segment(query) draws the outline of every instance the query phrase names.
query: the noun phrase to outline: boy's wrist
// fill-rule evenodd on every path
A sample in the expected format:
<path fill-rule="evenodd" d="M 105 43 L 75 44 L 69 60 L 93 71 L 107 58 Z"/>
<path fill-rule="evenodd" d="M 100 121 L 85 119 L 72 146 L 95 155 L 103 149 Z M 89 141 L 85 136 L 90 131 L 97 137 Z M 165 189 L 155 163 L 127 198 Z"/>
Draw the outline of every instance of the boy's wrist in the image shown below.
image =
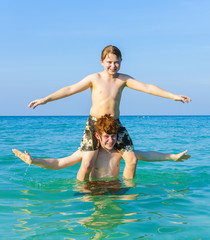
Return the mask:
<path fill-rule="evenodd" d="M 45 104 L 49 102 L 50 101 L 49 97 L 45 97 L 44 99 L 43 97 L 43 100 Z"/>
<path fill-rule="evenodd" d="M 177 95 L 173 94 L 172 93 L 171 99 L 175 101 L 176 101 L 177 97 Z"/>

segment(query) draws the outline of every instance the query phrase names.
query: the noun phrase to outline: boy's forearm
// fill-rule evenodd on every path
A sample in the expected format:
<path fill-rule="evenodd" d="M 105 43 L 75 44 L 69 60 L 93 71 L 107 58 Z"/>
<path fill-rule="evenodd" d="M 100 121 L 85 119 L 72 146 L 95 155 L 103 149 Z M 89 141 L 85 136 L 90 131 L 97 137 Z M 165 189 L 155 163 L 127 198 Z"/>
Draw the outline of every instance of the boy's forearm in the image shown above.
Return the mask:
<path fill-rule="evenodd" d="M 58 160 L 56 159 L 44 159 L 36 158 L 32 158 L 32 163 L 30 164 L 38 166 L 43 168 L 56 170 L 60 169 L 58 164 Z"/>
<path fill-rule="evenodd" d="M 30 164 L 35 165 L 43 168 L 57 170 L 61 169 L 75 165 L 80 162 L 82 161 L 82 156 L 80 151 L 76 151 L 71 155 L 70 156 L 58 159 L 48 158 L 43 159 L 37 158 L 32 158 L 32 163 Z"/>
<path fill-rule="evenodd" d="M 172 93 L 158 87 L 154 85 L 150 84 L 148 87 L 148 91 L 147 93 L 157 96 L 170 99 L 174 100 L 176 99 L 176 95 Z"/>
<path fill-rule="evenodd" d="M 164 90 L 152 84 L 147 84 L 139 81 L 135 79 L 129 78 L 126 82 L 127 87 L 128 87 L 135 90 L 140 91 L 153 95 L 157 96 L 171 99 L 175 100 L 177 96 L 177 95 L 174 94 L 170 92 Z"/>
<path fill-rule="evenodd" d="M 51 94 L 44 98 L 43 99 L 46 103 L 49 102 L 53 101 L 67 97 L 71 95 L 71 90 L 70 86 L 66 87 L 65 87 L 57 91 L 52 94 Z"/>
<path fill-rule="evenodd" d="M 175 157 L 175 154 L 171 154 L 163 153 L 152 151 L 135 151 L 135 153 L 137 157 L 138 160 L 143 161 L 151 162 L 164 161 L 174 161 Z"/>
<path fill-rule="evenodd" d="M 79 82 L 75 84 L 65 87 L 46 97 L 45 100 L 48 102 L 56 100 L 70 96 L 83 91 L 91 87 L 92 81 L 90 77 L 87 77 L 85 78 Z"/>

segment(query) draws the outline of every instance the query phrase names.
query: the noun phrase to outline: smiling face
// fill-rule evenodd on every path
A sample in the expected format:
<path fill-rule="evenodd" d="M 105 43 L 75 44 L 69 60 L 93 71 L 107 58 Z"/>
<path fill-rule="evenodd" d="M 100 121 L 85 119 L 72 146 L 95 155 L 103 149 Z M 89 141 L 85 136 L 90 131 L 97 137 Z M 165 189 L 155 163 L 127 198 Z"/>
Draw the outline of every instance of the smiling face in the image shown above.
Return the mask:
<path fill-rule="evenodd" d="M 104 68 L 104 71 L 110 75 L 114 75 L 119 71 L 121 63 L 121 59 L 116 56 L 116 55 L 112 53 L 108 53 L 110 54 L 107 54 L 104 60 L 101 60 L 101 63 Z"/>
<path fill-rule="evenodd" d="M 101 147 L 109 151 L 113 149 L 115 144 L 117 140 L 117 134 L 108 134 L 104 132 L 100 135 L 96 132 L 95 135 L 96 133 L 96 137 L 100 142 Z"/>
<path fill-rule="evenodd" d="M 114 147 L 115 144 L 117 140 L 117 133 L 119 128 L 119 124 L 118 120 L 114 119 L 110 114 L 105 114 L 98 119 L 95 124 L 95 135 L 99 142 L 102 148 L 107 149 L 105 150 L 111 151 Z"/>

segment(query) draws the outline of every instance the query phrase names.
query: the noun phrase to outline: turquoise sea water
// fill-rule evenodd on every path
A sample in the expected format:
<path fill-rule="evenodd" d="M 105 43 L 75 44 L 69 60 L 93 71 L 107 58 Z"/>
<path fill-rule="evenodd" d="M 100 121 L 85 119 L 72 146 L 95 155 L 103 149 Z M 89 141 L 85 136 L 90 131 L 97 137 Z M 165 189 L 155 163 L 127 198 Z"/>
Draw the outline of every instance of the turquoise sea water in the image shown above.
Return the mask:
<path fill-rule="evenodd" d="M 210 211 L 209 206 L 210 186 L 209 182 L 210 168 L 209 164 L 210 150 L 210 116 L 121 116 L 121 121 L 127 128 L 133 140 L 136 149 L 143 150 L 151 150 L 169 153 L 178 153 L 188 148 L 191 158 L 183 163 L 167 162 L 151 163 L 139 162 L 135 179 L 131 183 L 133 187 L 127 188 L 122 180 L 117 188 L 100 186 L 92 188 L 92 195 L 81 192 L 82 185 L 76 181 L 76 175 L 79 165 L 57 171 L 44 169 L 34 166 L 29 166 L 14 156 L 11 149 L 28 150 L 35 157 L 47 157 L 58 158 L 70 155 L 79 147 L 87 117 L 0 117 L 0 140 L 1 144 L 0 159 L 0 239 L 36 240 L 85 239 L 150 239 L 173 240 L 177 239 L 198 240 L 210 239 Z M 122 175 L 124 164 L 122 159 L 120 175 Z"/>

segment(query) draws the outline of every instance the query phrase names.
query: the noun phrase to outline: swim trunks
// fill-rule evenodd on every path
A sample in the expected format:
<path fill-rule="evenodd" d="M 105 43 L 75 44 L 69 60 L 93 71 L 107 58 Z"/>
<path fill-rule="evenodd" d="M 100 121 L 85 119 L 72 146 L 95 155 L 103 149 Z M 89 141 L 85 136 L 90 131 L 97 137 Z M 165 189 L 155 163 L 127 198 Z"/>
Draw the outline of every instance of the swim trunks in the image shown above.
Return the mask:
<path fill-rule="evenodd" d="M 94 151 L 98 149 L 99 149 L 100 146 L 96 137 L 95 136 L 95 123 L 97 120 L 98 119 L 90 115 L 86 123 L 86 128 L 85 128 L 83 136 L 80 147 L 80 151 Z M 118 118 L 119 125 L 118 132 L 117 141 L 114 147 L 116 149 L 120 151 L 133 151 L 134 149 L 133 144 L 128 132 L 125 127 L 123 127 Z"/>

